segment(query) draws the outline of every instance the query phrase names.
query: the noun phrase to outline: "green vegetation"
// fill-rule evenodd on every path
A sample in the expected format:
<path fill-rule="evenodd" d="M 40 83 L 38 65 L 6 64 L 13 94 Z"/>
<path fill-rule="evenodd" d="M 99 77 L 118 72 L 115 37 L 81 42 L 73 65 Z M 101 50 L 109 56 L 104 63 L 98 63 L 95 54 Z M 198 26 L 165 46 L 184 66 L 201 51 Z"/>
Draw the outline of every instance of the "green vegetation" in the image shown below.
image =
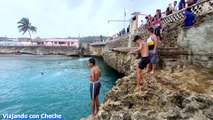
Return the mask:
<path fill-rule="evenodd" d="M 23 36 L 27 31 L 29 33 L 31 41 L 32 41 L 31 35 L 31 31 L 33 33 L 37 31 L 37 28 L 34 26 L 32 26 L 28 18 L 22 18 L 18 23 L 17 21 L 19 32 L 23 32 Z"/>
<path fill-rule="evenodd" d="M 95 41 L 101 41 L 101 39 L 104 40 L 108 39 L 106 38 L 108 37 L 104 36 L 100 35 L 102 36 L 92 36 L 84 37 L 80 38 L 80 43 L 89 43 Z"/>

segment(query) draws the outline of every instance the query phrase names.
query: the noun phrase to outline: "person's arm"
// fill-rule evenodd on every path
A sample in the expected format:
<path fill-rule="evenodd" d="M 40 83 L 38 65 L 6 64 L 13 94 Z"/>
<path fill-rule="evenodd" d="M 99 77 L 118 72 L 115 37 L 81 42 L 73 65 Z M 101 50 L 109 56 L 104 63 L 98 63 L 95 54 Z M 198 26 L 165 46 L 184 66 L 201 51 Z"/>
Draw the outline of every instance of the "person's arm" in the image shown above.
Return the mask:
<path fill-rule="evenodd" d="M 156 36 L 152 36 L 152 39 L 154 42 L 155 43 L 154 46 L 153 54 L 155 54 L 157 49 L 157 43 L 158 45 L 157 37 Z"/>
<path fill-rule="evenodd" d="M 186 13 L 184 13 L 184 19 L 182 25 L 183 26 L 184 26 L 184 22 L 185 22 L 187 18 Z"/>
<path fill-rule="evenodd" d="M 196 22 L 196 18 L 194 14 L 193 24 L 197 23 Z"/>
<path fill-rule="evenodd" d="M 91 73 L 89 77 L 90 80 L 93 81 L 95 80 L 95 77 L 94 70 L 91 70 Z"/>
<path fill-rule="evenodd" d="M 138 48 L 129 52 L 128 51 L 128 55 L 132 54 L 141 50 L 142 48 L 142 43 L 141 43 Z"/>

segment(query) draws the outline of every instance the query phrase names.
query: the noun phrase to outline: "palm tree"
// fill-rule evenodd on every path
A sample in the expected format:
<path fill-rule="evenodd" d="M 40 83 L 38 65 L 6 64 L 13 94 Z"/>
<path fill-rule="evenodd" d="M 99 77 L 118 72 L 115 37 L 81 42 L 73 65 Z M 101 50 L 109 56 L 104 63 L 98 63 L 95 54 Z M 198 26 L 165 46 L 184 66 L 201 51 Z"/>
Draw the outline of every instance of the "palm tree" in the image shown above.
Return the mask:
<path fill-rule="evenodd" d="M 32 42 L 31 33 L 32 32 L 33 33 L 37 31 L 37 28 L 34 26 L 32 26 L 28 18 L 23 18 L 18 22 L 16 23 L 20 25 L 18 25 L 19 32 L 23 32 L 23 36 L 27 31 L 29 33 L 31 42 Z"/>

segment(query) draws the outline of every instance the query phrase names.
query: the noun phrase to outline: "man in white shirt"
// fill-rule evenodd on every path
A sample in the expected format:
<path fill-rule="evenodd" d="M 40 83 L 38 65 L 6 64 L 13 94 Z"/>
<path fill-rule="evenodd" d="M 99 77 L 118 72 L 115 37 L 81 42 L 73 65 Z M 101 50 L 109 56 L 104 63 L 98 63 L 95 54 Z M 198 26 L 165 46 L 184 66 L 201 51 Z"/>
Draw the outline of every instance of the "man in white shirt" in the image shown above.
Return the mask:
<path fill-rule="evenodd" d="M 174 1 L 173 12 L 177 12 L 178 10 L 177 1 Z"/>

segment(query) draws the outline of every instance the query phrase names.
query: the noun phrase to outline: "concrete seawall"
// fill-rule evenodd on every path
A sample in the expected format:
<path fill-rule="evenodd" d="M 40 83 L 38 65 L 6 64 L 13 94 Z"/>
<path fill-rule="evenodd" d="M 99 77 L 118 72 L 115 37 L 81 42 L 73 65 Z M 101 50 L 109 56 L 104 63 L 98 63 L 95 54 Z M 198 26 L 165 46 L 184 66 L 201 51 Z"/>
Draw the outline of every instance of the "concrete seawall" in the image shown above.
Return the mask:
<path fill-rule="evenodd" d="M 55 55 L 78 55 L 78 51 L 77 49 L 73 47 L 59 46 L 0 46 L 0 54 L 14 54 L 18 52 L 26 54 L 41 55 L 52 55 L 50 54 Z"/>

